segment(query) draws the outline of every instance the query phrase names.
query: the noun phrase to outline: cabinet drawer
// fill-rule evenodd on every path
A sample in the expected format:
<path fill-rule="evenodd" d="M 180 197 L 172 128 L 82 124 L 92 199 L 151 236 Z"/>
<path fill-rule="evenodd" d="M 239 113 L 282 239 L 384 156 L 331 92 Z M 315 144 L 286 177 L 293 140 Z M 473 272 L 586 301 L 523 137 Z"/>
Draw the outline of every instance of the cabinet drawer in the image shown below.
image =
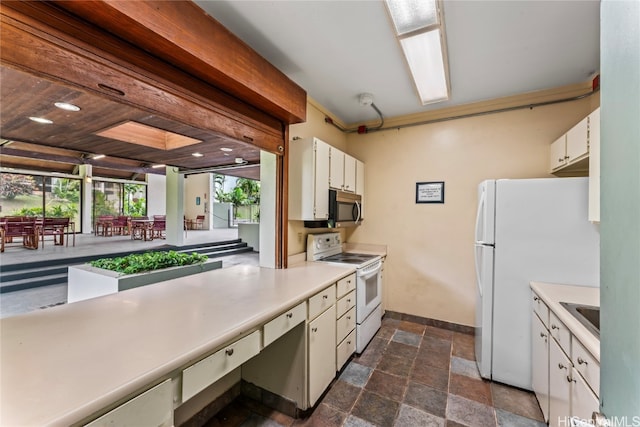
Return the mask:
<path fill-rule="evenodd" d="M 183 371 L 182 382 L 182 398 L 183 402 L 187 400 L 242 364 L 243 363 L 259 353 L 261 336 L 260 331 L 256 331 L 237 341 L 187 368 Z"/>
<path fill-rule="evenodd" d="M 550 327 L 549 326 L 549 309 L 541 298 L 534 292 L 532 295 L 532 309 L 538 316 L 546 328 Z"/>
<path fill-rule="evenodd" d="M 599 396 L 600 378 L 600 368 L 599 364 L 593 356 L 584 347 L 575 337 L 572 340 L 571 349 L 572 361 L 576 370 L 580 373 L 596 396 Z"/>
<path fill-rule="evenodd" d="M 355 289 L 356 285 L 356 274 L 354 273 L 341 279 L 337 282 L 337 297 L 339 298 L 351 291 Z"/>
<path fill-rule="evenodd" d="M 355 351 L 356 347 L 355 330 L 350 332 L 345 339 L 338 345 L 336 349 L 337 361 L 337 372 L 341 369 L 349 358 Z"/>
<path fill-rule="evenodd" d="M 345 314 L 337 320 L 337 327 L 336 331 L 337 335 L 337 343 L 340 343 L 344 338 L 347 335 L 355 328 L 356 319 L 355 312 L 355 307 L 353 307 Z"/>
<path fill-rule="evenodd" d="M 263 346 L 267 346 L 300 323 L 306 320 L 306 302 L 303 302 L 292 309 L 282 314 L 264 325 L 263 336 Z"/>
<path fill-rule="evenodd" d="M 566 355 L 569 356 L 571 348 L 570 345 L 571 334 L 568 329 L 558 318 L 552 311 L 549 314 L 549 329 L 551 334 L 558 343 Z"/>
<path fill-rule="evenodd" d="M 311 320 L 313 319 L 335 303 L 336 299 L 336 285 L 331 285 L 331 286 L 320 292 L 309 299 L 309 308 L 308 319 Z"/>
<path fill-rule="evenodd" d="M 340 317 L 350 309 L 355 306 L 356 298 L 355 290 L 348 294 L 338 300 L 336 304 L 337 312 L 337 317 Z"/>
<path fill-rule="evenodd" d="M 151 425 L 164 427 L 173 426 L 173 393 L 171 380 L 169 379 L 139 395 L 93 421 L 87 424 L 87 426 L 95 427 L 108 425 L 123 426 Z"/>

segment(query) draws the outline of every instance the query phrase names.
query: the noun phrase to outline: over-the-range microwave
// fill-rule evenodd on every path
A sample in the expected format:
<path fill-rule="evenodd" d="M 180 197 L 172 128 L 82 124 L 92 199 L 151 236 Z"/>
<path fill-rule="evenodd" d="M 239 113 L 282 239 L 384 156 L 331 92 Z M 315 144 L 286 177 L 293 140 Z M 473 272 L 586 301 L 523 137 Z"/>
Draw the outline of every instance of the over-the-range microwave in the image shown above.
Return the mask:
<path fill-rule="evenodd" d="M 329 227 L 334 227 L 338 228 L 345 227 L 351 227 L 359 225 L 363 219 L 362 210 L 361 196 L 357 194 L 334 190 L 329 190 L 329 218 L 328 223 Z"/>

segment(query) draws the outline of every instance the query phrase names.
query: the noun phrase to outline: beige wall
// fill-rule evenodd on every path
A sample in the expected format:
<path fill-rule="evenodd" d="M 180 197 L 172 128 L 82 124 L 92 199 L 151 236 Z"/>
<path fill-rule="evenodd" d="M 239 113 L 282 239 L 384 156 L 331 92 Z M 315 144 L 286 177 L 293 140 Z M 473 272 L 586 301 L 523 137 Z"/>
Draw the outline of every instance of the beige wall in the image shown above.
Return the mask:
<path fill-rule="evenodd" d="M 385 307 L 389 310 L 473 326 L 475 305 L 475 280 L 473 243 L 478 183 L 485 179 L 548 177 L 549 144 L 594 109 L 592 98 L 574 102 L 379 132 L 364 135 L 350 134 L 346 151 L 365 162 L 365 220 L 362 226 L 346 234 L 349 242 L 387 244 L 388 256 L 385 268 Z M 415 204 L 415 182 L 445 181 L 445 204 Z"/>
<path fill-rule="evenodd" d="M 579 101 L 450 121 L 365 134 L 343 134 L 324 122 L 324 113 L 309 103 L 307 123 L 291 126 L 291 137 L 316 136 L 365 162 L 365 220 L 362 226 L 345 233 L 345 241 L 388 245 L 388 255 L 385 270 L 385 307 L 389 310 L 473 326 L 475 305 L 475 283 L 473 237 L 478 183 L 485 179 L 548 177 L 549 144 L 597 107 L 598 100 L 597 96 Z M 415 182 L 445 181 L 445 204 L 415 204 Z M 304 252 L 307 233 L 318 231 L 305 229 L 299 221 L 289 221 L 289 255 Z M 304 237 L 298 242 L 298 232 Z"/>

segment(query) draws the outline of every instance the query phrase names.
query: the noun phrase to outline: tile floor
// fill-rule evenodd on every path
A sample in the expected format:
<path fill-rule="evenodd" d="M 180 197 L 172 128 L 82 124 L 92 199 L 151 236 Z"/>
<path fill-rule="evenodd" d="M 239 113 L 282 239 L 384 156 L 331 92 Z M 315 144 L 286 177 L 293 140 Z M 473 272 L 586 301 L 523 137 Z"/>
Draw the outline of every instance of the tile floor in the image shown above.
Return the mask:
<path fill-rule="evenodd" d="M 474 360 L 474 336 L 405 321 L 384 318 L 382 327 L 364 352 L 351 360 L 320 401 L 310 417 L 296 420 L 241 396 L 222 410 L 207 423 L 206 427 L 229 426 L 254 427 L 326 426 L 365 427 L 375 426 L 422 427 L 489 427 L 493 426 L 514 427 L 543 427 L 542 414 L 533 393 L 480 379 Z"/>

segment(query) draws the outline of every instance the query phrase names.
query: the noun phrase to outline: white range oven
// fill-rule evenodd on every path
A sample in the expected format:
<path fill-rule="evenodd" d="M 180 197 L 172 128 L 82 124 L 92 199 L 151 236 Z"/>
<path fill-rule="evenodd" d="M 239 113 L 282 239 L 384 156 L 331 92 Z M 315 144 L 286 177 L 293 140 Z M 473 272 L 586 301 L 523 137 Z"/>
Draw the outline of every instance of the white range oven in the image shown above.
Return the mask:
<path fill-rule="evenodd" d="M 307 260 L 343 264 L 353 264 L 356 268 L 356 353 L 361 353 L 381 326 L 382 312 L 381 304 L 382 296 L 382 281 L 381 276 L 382 260 L 380 255 L 347 252 L 343 252 L 342 243 L 340 233 L 324 233 L 322 234 L 309 234 L 307 241 Z"/>

